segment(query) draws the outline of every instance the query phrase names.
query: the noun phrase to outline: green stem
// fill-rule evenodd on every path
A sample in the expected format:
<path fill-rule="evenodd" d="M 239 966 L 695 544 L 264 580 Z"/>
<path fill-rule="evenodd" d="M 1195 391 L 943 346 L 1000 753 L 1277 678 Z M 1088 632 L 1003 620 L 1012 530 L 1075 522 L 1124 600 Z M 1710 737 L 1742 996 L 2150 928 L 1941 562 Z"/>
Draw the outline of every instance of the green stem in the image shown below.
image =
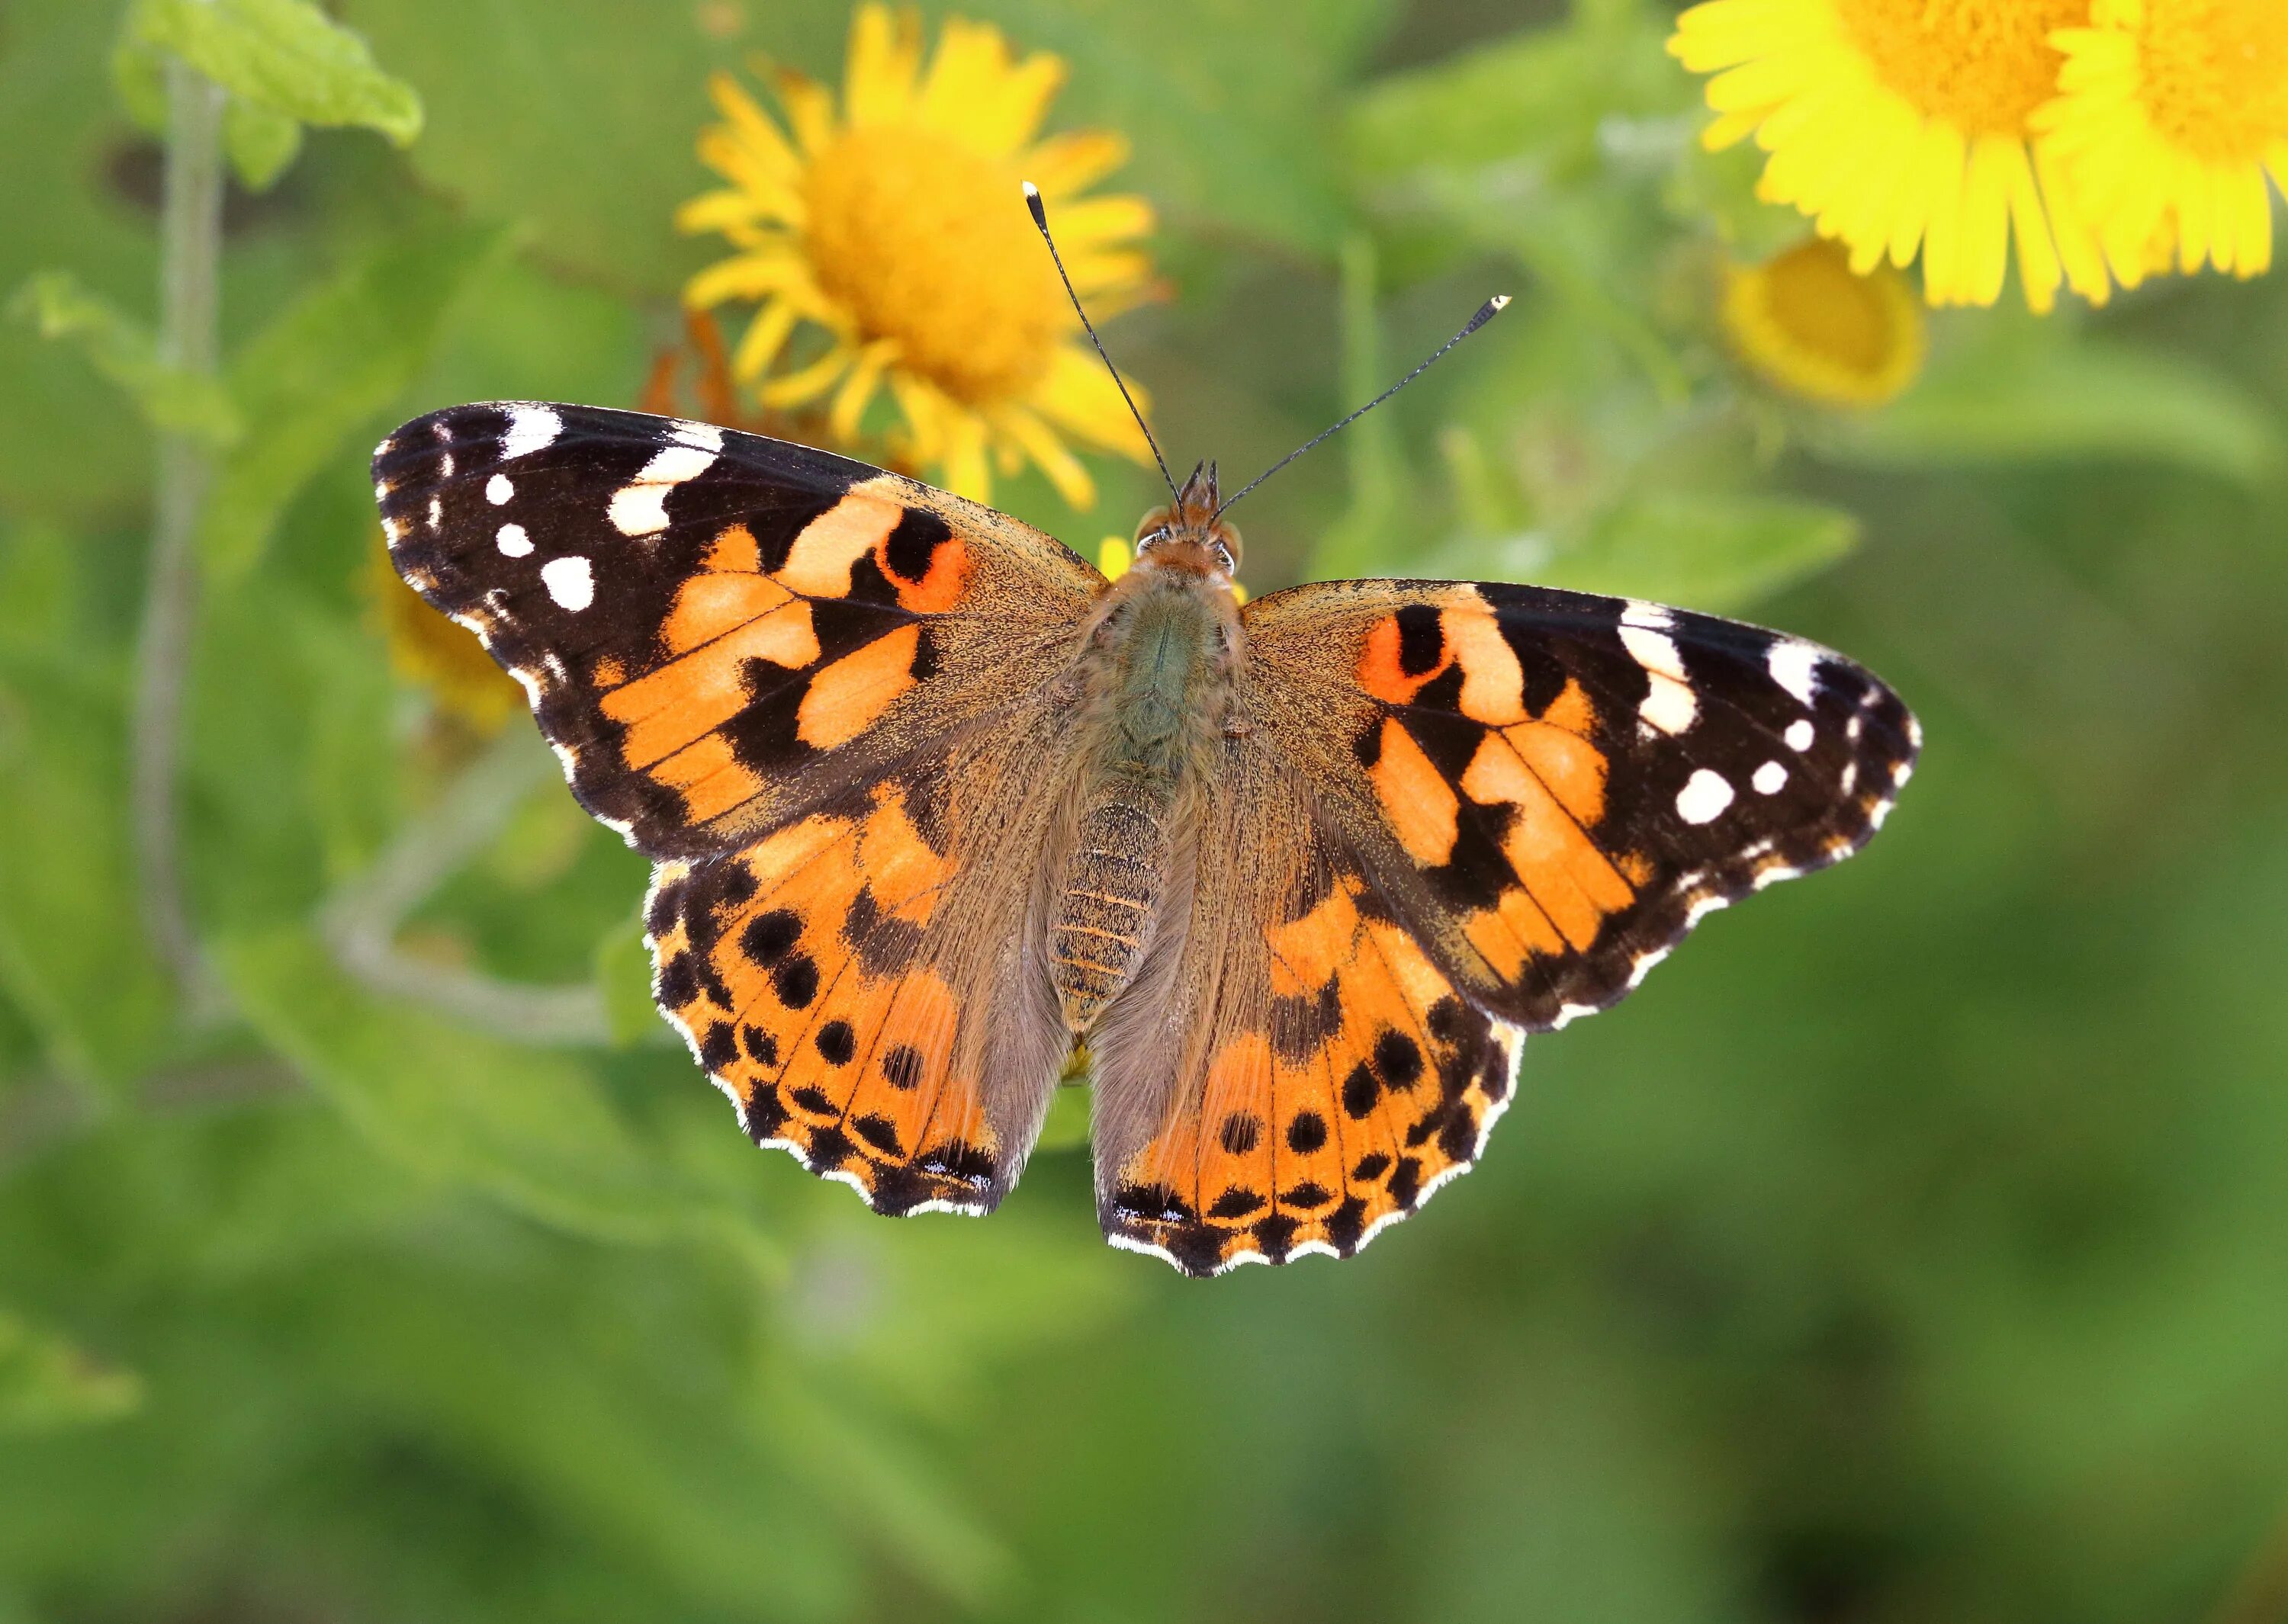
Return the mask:
<path fill-rule="evenodd" d="M 1355 574 L 1386 552 L 1390 544 L 1389 527 L 1398 494 L 1400 454 L 1394 419 L 1371 412 L 1346 431 L 1350 501 L 1347 510 L 1324 535 L 1310 563 L 1314 575 L 1331 578 Z M 1378 257 L 1371 239 L 1361 232 L 1347 235 L 1340 250 L 1339 296 L 1341 390 L 1346 407 L 1370 400 L 1384 385 L 1377 299 L 1378 289 Z"/>
<path fill-rule="evenodd" d="M 207 453 L 194 439 L 174 431 L 159 435 L 155 521 L 138 661 L 131 736 L 131 805 L 147 927 L 194 1018 L 212 1017 L 221 999 L 193 931 L 183 894 L 177 791 L 187 672 L 196 620 L 198 578 L 194 543 L 211 471 Z M 162 364 L 200 376 L 216 371 L 223 173 L 222 128 L 225 91 L 179 59 L 168 63 L 169 121 L 163 179 L 158 357 Z"/>
<path fill-rule="evenodd" d="M 525 730 L 513 728 L 460 774 L 432 811 L 403 829 L 364 874 L 343 888 L 321 911 L 320 927 L 338 963 L 367 987 L 385 996 L 425 1002 L 460 1020 L 517 1041 L 536 1044 L 601 1045 L 610 1042 L 610 1027 L 600 994 L 594 985 L 527 986 L 420 961 L 401 954 L 394 942 L 400 926 L 441 883 L 497 836 L 527 796 L 553 778 L 552 760 Z"/>

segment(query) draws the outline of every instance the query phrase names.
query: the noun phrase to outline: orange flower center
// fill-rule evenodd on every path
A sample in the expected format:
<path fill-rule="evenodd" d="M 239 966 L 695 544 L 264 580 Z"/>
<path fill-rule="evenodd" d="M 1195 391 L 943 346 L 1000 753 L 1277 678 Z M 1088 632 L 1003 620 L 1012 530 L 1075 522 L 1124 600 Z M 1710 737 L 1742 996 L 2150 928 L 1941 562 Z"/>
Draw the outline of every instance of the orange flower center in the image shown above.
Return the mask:
<path fill-rule="evenodd" d="M 1065 329 L 1065 303 L 1045 249 L 1027 218 L 1016 174 L 932 131 L 913 126 L 872 125 L 847 131 L 812 162 L 805 181 L 807 252 L 822 290 L 852 311 L 862 340 L 894 340 L 906 368 L 928 379 L 965 406 L 984 406 L 1024 394 L 1046 371 Z"/>
<path fill-rule="evenodd" d="M 2288 138 L 2288 6 L 2280 0 L 2148 0 L 2138 39 L 2141 70 L 2140 98 L 2157 131 L 2175 146 L 2210 164 L 2239 165 L 2263 161 L 2272 146 Z"/>
<path fill-rule="evenodd" d="M 1847 33 L 1871 61 L 1879 80 L 1927 116 L 1952 124 L 1967 135 L 2023 136 L 2027 116 L 2055 92 L 2061 57 L 2047 43 L 2051 30 L 2086 23 L 2090 0 L 1834 0 Z"/>

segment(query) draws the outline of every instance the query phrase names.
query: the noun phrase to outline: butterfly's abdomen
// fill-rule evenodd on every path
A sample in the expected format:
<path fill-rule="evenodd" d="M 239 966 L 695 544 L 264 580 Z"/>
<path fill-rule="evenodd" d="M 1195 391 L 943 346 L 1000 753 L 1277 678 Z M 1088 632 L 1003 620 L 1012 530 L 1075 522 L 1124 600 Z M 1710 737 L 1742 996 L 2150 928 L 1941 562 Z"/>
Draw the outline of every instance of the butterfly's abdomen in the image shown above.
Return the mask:
<path fill-rule="evenodd" d="M 1107 1002 L 1132 978 L 1147 949 L 1169 883 L 1177 827 L 1208 755 L 1204 746 L 1221 728 L 1230 662 L 1229 607 L 1199 582 L 1141 572 L 1118 583 L 1087 654 L 1092 764 L 1074 836 L 1061 872 L 1050 945 L 1053 977 L 1069 1028 L 1085 1034 Z"/>
<path fill-rule="evenodd" d="M 1171 848 L 1165 805 L 1139 804 L 1152 799 L 1132 788 L 1129 794 L 1100 795 L 1082 816 L 1075 848 L 1065 869 L 1052 931 L 1052 974 L 1068 1026 L 1075 1033 L 1086 1032 L 1104 1005 L 1133 975 L 1165 888 Z"/>

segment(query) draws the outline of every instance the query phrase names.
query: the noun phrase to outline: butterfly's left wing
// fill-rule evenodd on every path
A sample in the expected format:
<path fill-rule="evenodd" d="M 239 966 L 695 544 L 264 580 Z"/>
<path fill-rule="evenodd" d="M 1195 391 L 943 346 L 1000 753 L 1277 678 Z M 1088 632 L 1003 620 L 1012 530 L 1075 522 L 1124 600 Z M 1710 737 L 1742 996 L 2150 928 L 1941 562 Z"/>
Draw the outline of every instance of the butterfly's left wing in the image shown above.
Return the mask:
<path fill-rule="evenodd" d="M 1511 1093 L 1521 1036 L 1614 1002 L 1710 910 L 1751 890 L 1848 856 L 1872 835 L 1912 764 L 1919 733 L 1897 696 L 1863 669 L 1823 648 L 1745 625 L 1625 600 L 1520 587 L 1369 581 L 1298 587 L 1248 605 L 1239 720 L 1203 810 L 1182 929 L 1166 933 L 1094 1036 L 1100 1217 L 1115 1244 L 1156 1253 L 1193 1274 L 1322 1251 L 1347 1256 L 1474 1161 Z"/>

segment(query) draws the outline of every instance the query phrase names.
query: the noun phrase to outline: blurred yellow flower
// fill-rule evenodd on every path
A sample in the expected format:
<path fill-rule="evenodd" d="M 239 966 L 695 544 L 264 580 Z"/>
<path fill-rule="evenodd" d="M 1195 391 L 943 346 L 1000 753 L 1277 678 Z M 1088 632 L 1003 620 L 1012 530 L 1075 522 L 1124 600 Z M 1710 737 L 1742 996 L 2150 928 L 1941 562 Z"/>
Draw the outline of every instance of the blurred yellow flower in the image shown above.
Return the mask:
<path fill-rule="evenodd" d="M 1145 462 L 1149 454 L 1109 377 L 1092 353 L 1069 342 L 1080 331 L 1020 193 L 1029 178 L 1050 203 L 1065 263 L 1095 316 L 1115 314 L 1155 295 L 1150 259 L 1133 242 L 1153 229 L 1154 214 L 1140 197 L 1078 195 L 1126 160 L 1127 141 L 1115 131 L 1090 131 L 1035 139 L 1066 67 L 1047 52 L 1016 59 L 997 28 L 949 18 L 926 65 L 918 20 L 869 3 L 854 13 L 839 115 L 829 89 L 788 69 L 775 75 L 789 134 L 726 75 L 712 81 L 713 97 L 726 121 L 702 133 L 699 155 L 731 185 L 689 201 L 677 216 L 682 230 L 722 233 L 739 251 L 694 277 L 685 298 L 695 308 L 752 298 L 758 309 L 735 353 L 732 368 L 767 408 L 792 408 L 823 401 L 835 436 L 853 439 L 870 403 L 886 384 L 902 420 L 898 443 L 912 464 L 936 469 L 953 490 L 988 499 L 993 473 L 1037 463 L 1075 507 L 1094 503 L 1094 483 L 1064 441 L 1066 435 Z M 802 322 L 825 329 L 824 353 L 780 376 L 766 375 Z"/>
<path fill-rule="evenodd" d="M 2272 260 L 2272 182 L 2288 189 L 2288 4 L 2282 0 L 2093 0 L 2089 28 L 2060 30 L 2054 40 L 2066 55 L 2058 99 L 2036 116 L 2067 165 L 2114 276 L 2128 287 L 2173 263 L 2188 274 L 2209 265 L 2245 278 L 2266 272 Z"/>
<path fill-rule="evenodd" d="M 526 703 L 522 690 L 487 654 L 478 638 L 425 603 L 397 574 L 377 528 L 368 560 L 366 591 L 387 647 L 392 669 L 401 678 L 430 693 L 439 710 L 481 733 L 493 733 Z"/>
<path fill-rule="evenodd" d="M 1770 154 L 1759 192 L 1768 201 L 1794 205 L 1849 248 L 1853 269 L 1867 273 L 1886 257 L 1903 269 L 1920 252 L 1926 296 L 1932 305 L 1991 304 L 1999 297 L 2014 243 L 2022 288 L 2031 309 L 2049 311 L 2063 281 L 2101 302 L 2109 289 L 2102 263 L 2046 150 L 2034 140 L 2030 116 L 2054 94 L 2062 57 L 2049 40 L 2053 30 L 2086 21 L 2091 0 L 1710 0 L 1682 13 L 1669 48 L 1692 72 L 1712 74 L 1706 100 L 1720 115 L 1703 138 L 1715 150 L 1752 135 Z"/>
<path fill-rule="evenodd" d="M 1900 395 L 1918 377 L 1926 354 L 1926 316 L 1903 280 L 1891 267 L 1879 264 L 1863 275 L 1854 271 L 1843 247 L 1815 237 L 1752 267 L 1736 265 L 1728 271 L 1721 314 L 1725 332 L 1743 363 L 1774 387 L 1823 405 L 1861 408 L 1884 404 Z"/>

